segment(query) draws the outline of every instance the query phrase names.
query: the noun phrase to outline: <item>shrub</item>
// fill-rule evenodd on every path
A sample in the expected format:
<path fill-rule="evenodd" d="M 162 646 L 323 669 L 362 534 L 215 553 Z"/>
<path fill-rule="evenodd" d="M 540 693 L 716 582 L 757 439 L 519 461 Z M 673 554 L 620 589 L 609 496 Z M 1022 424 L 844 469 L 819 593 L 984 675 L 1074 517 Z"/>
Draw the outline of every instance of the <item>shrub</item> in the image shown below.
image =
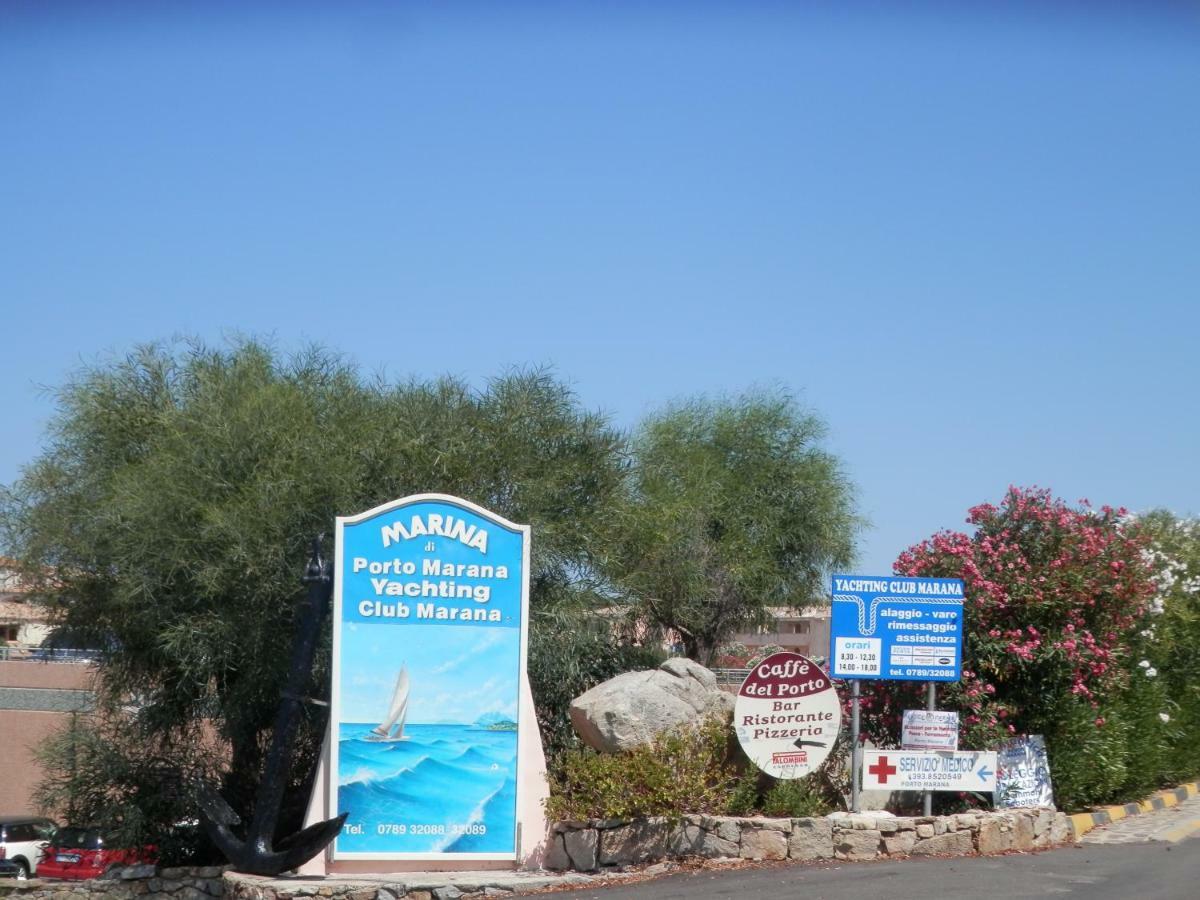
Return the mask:
<path fill-rule="evenodd" d="M 688 813 L 723 814 L 739 777 L 729 758 L 729 725 L 717 718 L 697 726 L 665 733 L 652 742 L 621 754 L 601 754 L 589 749 L 564 753 L 556 772 L 551 777 L 551 796 L 547 804 L 547 814 L 555 820 L 576 820 L 592 818 L 629 818 L 664 816 L 677 819 Z"/>
<path fill-rule="evenodd" d="M 589 749 L 563 753 L 551 775 L 551 796 L 546 809 L 551 819 L 630 818 L 661 816 L 677 819 L 687 814 L 702 813 L 714 815 L 796 817 L 822 815 L 843 804 L 842 777 L 848 741 L 839 742 L 839 748 L 816 773 L 799 780 L 778 780 L 759 771 L 742 756 L 728 724 L 716 718 L 697 726 L 666 733 L 652 743 L 621 754 L 601 754 Z"/>
<path fill-rule="evenodd" d="M 57 814 L 70 824 L 98 826 L 116 846 L 156 845 L 160 861 L 167 865 L 208 864 L 221 859 L 195 820 L 197 782 L 214 777 L 214 755 L 202 727 L 192 731 L 184 747 L 170 747 L 153 738 L 146 739 L 132 721 L 118 711 L 108 710 L 106 714 L 74 715 L 68 724 L 42 743 L 36 754 L 46 774 L 35 790 L 35 800 L 44 811 Z"/>
<path fill-rule="evenodd" d="M 830 809 L 828 801 L 810 776 L 802 779 L 777 781 L 768 791 L 762 801 L 761 808 L 765 815 L 773 817 L 805 817 L 825 815 Z"/>

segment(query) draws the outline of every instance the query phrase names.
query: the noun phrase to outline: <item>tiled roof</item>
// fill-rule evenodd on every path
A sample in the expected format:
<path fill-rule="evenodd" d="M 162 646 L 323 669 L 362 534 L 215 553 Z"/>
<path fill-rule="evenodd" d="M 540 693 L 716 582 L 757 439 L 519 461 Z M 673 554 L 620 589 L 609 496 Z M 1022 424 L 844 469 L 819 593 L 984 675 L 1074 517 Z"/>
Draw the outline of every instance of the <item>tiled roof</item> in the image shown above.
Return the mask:
<path fill-rule="evenodd" d="M 10 598 L 0 595 L 0 622 L 44 622 L 48 620 L 47 612 L 42 606 Z"/>
<path fill-rule="evenodd" d="M 28 593 L 28 587 L 20 578 L 17 571 L 17 564 L 13 560 L 0 556 L 0 600 L 9 595 Z"/>

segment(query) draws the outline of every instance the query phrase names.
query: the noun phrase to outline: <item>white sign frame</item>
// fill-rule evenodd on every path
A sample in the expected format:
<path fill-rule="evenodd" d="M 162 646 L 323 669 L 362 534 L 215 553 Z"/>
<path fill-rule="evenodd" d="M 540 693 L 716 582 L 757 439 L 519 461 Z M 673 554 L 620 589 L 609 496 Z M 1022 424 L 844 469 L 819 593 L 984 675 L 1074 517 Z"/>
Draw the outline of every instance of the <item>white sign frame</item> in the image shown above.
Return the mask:
<path fill-rule="evenodd" d="M 739 689 L 734 708 L 734 729 L 741 747 L 753 764 L 772 777 L 784 780 L 803 778 L 818 769 L 834 749 L 841 729 L 842 715 L 840 699 L 827 673 L 811 659 L 790 650 L 773 654 L 753 667 Z"/>
<path fill-rule="evenodd" d="M 904 710 L 902 720 L 902 733 L 901 750 L 928 750 L 953 752 L 958 750 L 959 716 L 956 711 L 932 710 Z"/>
<path fill-rule="evenodd" d="M 993 751 L 955 751 L 864 750 L 863 755 L 862 790 L 900 791 L 946 791 L 992 794 L 996 787 L 997 754 Z"/>
<path fill-rule="evenodd" d="M 339 657 L 342 640 L 342 625 L 344 550 L 343 534 L 345 526 L 360 523 L 395 509 L 428 501 L 459 506 L 522 536 L 522 583 L 520 587 L 519 696 L 530 696 L 527 670 L 531 547 L 531 526 L 512 522 L 492 511 L 459 497 L 438 493 L 421 493 L 397 499 L 352 516 L 336 517 L 336 535 L 334 559 L 332 684 L 330 718 L 328 786 L 329 804 L 334 804 L 338 795 L 339 741 L 334 729 L 341 720 L 340 698 L 342 668 Z M 530 754 L 526 743 L 538 735 L 536 721 L 523 721 L 517 733 L 516 811 L 517 815 L 515 845 L 512 851 L 492 853 L 406 852 L 350 852 L 339 849 L 336 840 L 330 848 L 329 859 L 333 861 L 378 860 L 449 862 L 458 861 L 520 861 L 527 853 L 522 825 L 527 775 L 525 770 Z"/>

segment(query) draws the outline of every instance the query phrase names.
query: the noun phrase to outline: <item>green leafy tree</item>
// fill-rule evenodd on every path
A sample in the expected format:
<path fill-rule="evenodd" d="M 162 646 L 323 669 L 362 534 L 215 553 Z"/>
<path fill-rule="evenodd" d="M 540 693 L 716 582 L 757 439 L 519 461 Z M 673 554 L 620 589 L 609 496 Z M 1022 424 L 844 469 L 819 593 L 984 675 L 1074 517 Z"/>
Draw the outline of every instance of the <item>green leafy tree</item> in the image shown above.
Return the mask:
<path fill-rule="evenodd" d="M 217 350 L 196 344 L 142 348 L 125 359 L 85 370 L 58 392 L 59 408 L 44 452 L 4 496 L 0 519 L 6 545 L 54 611 L 64 640 L 103 651 L 98 688 L 103 715 L 152 749 L 160 775 L 163 760 L 177 759 L 181 772 L 204 766 L 193 758 L 197 723 L 206 721 L 221 734 L 226 797 L 248 813 L 285 674 L 307 545 L 316 532 L 330 532 L 335 516 L 358 512 L 403 495 L 436 490 L 461 496 L 534 528 L 531 589 L 534 610 L 563 602 L 588 582 L 595 525 L 624 477 L 621 437 L 603 417 L 583 411 L 569 389 L 543 371 L 513 372 L 476 391 L 454 378 L 393 384 L 367 378 L 333 354 L 316 348 L 286 358 L 263 344 L 247 341 Z M 302 736 L 301 763 L 313 760 L 324 724 L 315 716 Z M 314 671 L 311 695 L 327 694 L 328 648 Z M 79 812 L 146 821 L 129 799 L 127 815 L 90 807 Z M 304 790 L 296 790 L 293 815 L 301 815 Z M 304 787 L 305 765 L 297 764 L 296 787 Z"/>
<path fill-rule="evenodd" d="M 681 403 L 645 420 L 633 438 L 631 472 L 615 524 L 607 566 L 619 591 L 644 620 L 679 635 L 688 656 L 707 664 L 724 641 L 741 629 L 768 622 L 771 608 L 804 606 L 823 593 L 829 570 L 851 564 L 860 521 L 855 512 L 852 489 L 835 456 L 821 447 L 824 425 L 784 393 L 770 392 L 719 401 L 697 400 Z"/>

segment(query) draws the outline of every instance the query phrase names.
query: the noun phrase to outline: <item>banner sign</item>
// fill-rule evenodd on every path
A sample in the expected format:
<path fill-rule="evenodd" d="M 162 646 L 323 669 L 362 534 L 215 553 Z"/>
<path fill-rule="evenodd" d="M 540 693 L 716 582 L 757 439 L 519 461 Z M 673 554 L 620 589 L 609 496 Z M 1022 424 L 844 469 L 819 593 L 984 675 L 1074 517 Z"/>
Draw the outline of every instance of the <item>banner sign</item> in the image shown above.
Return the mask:
<path fill-rule="evenodd" d="M 863 790 L 884 790 L 994 792 L 996 783 L 997 757 L 996 752 L 980 752 L 970 751 L 948 752 L 893 750 L 865 750 L 863 762 Z"/>
<path fill-rule="evenodd" d="M 840 730 L 841 708 L 838 696 L 825 672 L 809 659 L 791 652 L 780 652 L 768 657 L 752 669 L 740 688 L 735 704 L 734 723 L 739 742 L 751 761 L 769 775 L 782 779 L 803 778 L 821 765 L 832 749 Z"/>
<path fill-rule="evenodd" d="M 1002 744 L 997 753 L 997 786 L 993 805 L 999 808 L 1034 807 L 1053 807 L 1054 803 L 1050 769 L 1044 740 L 1041 735 L 1031 735 L 1027 737 L 1013 739 Z"/>
<path fill-rule="evenodd" d="M 953 711 L 904 710 L 902 720 L 902 750 L 917 750 L 957 751 L 958 747 L 959 721 L 958 713 Z"/>
<path fill-rule="evenodd" d="M 520 720 L 520 699 L 525 673 L 530 531 L 466 501 L 428 493 L 401 499 L 353 517 L 338 518 L 334 578 L 334 621 L 330 796 L 337 811 L 350 813 L 333 849 L 333 859 L 514 860 L 517 854 L 518 760 L 523 728 L 537 726 Z"/>
<path fill-rule="evenodd" d="M 832 674 L 834 678 L 936 681 L 958 681 L 961 677 L 963 621 L 963 582 L 958 579 L 924 578 L 889 576 L 834 575 L 832 581 L 831 645 Z"/>

